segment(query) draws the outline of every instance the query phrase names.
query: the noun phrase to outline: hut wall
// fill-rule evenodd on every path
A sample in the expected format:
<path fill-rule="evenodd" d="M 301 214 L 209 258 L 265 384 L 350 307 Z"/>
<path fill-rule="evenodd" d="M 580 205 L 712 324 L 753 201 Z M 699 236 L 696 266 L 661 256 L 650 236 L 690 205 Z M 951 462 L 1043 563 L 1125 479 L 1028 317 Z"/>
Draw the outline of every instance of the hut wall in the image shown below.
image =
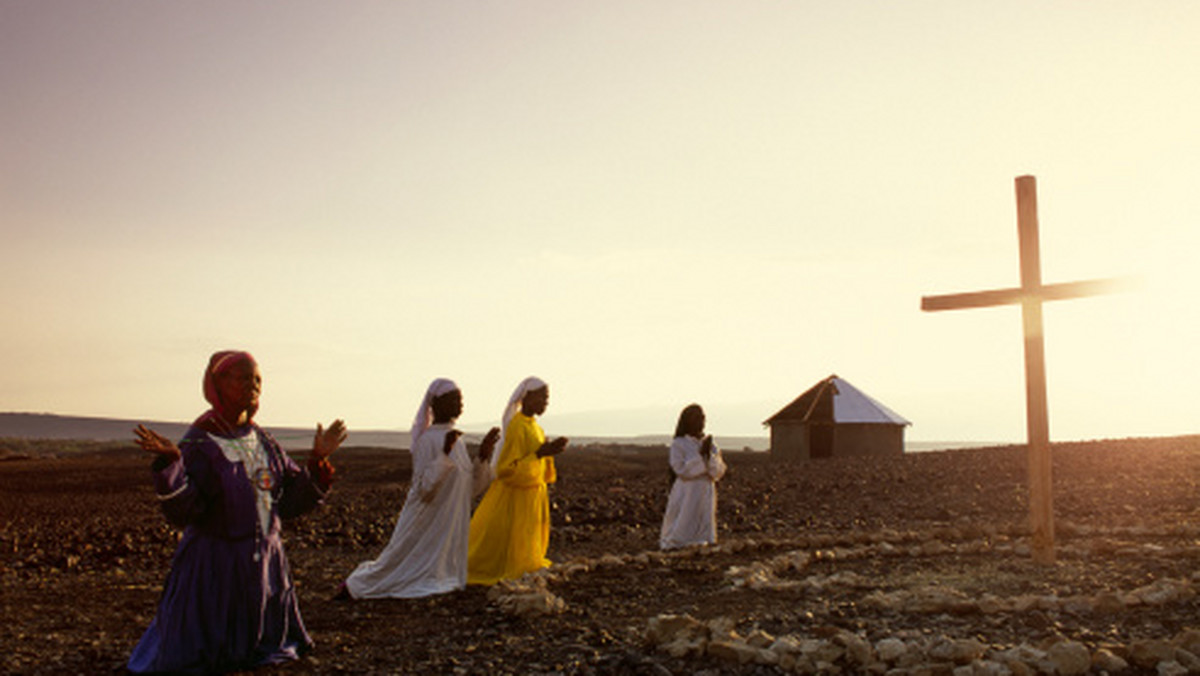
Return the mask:
<path fill-rule="evenodd" d="M 900 425 L 878 424 L 839 424 L 836 429 L 834 456 L 864 456 L 899 455 L 903 453 L 904 445 L 903 441 L 904 427 Z"/>
<path fill-rule="evenodd" d="M 770 452 L 772 459 L 787 460 L 807 460 L 809 456 L 807 427 L 800 422 L 782 421 L 776 421 L 770 425 Z"/>
<path fill-rule="evenodd" d="M 904 427 L 900 425 L 876 424 L 858 424 L 844 423 L 833 426 L 832 457 L 901 455 L 904 451 Z M 770 425 L 770 454 L 774 460 L 805 461 L 813 458 L 813 451 L 810 441 L 810 425 L 794 421 L 776 421 Z"/>

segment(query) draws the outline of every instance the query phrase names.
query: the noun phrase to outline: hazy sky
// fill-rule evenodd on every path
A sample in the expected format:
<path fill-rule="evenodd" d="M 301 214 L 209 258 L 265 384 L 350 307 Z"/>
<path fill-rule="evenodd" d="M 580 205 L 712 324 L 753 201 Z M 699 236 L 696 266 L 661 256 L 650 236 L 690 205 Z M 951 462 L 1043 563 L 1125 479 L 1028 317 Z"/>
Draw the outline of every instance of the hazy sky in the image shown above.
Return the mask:
<path fill-rule="evenodd" d="M 1037 175 L 1045 281 L 1128 275 L 1144 279 L 1139 293 L 1053 303 L 1046 308 L 1051 434 L 1054 440 L 1196 433 L 1200 392 L 1200 188 L 1200 2 L 769 1 L 535 2 L 0 0 L 0 281 L 7 319 L 0 337 L 0 410 L 189 421 L 204 408 L 199 378 L 211 351 L 250 349 L 264 368 L 263 423 L 302 426 L 339 416 L 357 428 L 406 428 L 429 380 L 448 375 L 465 389 L 465 426 L 494 424 L 514 384 L 533 373 L 552 383 L 549 433 L 668 434 L 685 403 L 705 404 L 712 432 L 762 434 L 761 422 L 820 379 L 835 372 L 913 421 L 909 439 L 1021 440 L 1025 429 L 1020 310 L 1014 307 L 932 314 L 919 312 L 921 295 L 1014 286 L 1019 278 L 1013 179 Z"/>

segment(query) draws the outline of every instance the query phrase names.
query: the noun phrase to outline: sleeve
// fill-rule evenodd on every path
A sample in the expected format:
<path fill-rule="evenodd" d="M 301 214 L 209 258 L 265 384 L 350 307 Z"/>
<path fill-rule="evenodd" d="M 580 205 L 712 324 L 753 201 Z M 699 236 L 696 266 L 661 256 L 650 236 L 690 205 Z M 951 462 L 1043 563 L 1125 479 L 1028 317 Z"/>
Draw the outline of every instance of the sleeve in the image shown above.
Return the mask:
<path fill-rule="evenodd" d="M 483 493 L 488 487 L 494 478 L 495 474 L 490 462 L 480 460 L 475 457 L 472 461 L 473 466 L 472 489 L 473 496 L 477 496 Z"/>
<path fill-rule="evenodd" d="M 282 448 L 275 439 L 265 432 L 260 430 L 261 441 L 272 457 L 272 464 L 276 469 L 276 475 L 283 477 L 275 493 L 276 504 L 280 518 L 289 519 L 298 517 L 321 505 L 328 492 L 316 479 L 308 468 L 301 468 Z"/>
<path fill-rule="evenodd" d="M 708 464 L 707 471 L 713 482 L 719 481 L 725 474 L 727 466 L 723 459 L 723 455 L 714 441 Z"/>
<path fill-rule="evenodd" d="M 708 467 L 699 454 L 695 443 L 685 437 L 680 437 L 673 440 L 670 452 L 670 464 L 678 479 L 686 481 L 698 479 L 708 474 Z"/>
<path fill-rule="evenodd" d="M 514 417 L 505 435 L 504 444 L 497 467 L 496 478 L 514 487 L 533 487 L 545 481 L 545 467 L 535 453 L 541 445 L 536 436 L 520 417 Z"/>
<path fill-rule="evenodd" d="M 204 443 L 213 443 L 188 434 L 180 442 L 181 458 L 166 464 L 156 460 L 152 467 L 156 494 L 165 517 L 172 525 L 182 528 L 201 521 L 207 512 L 217 490 L 211 463 L 211 455 L 205 452 Z"/>
<path fill-rule="evenodd" d="M 443 447 L 445 435 L 428 430 L 412 448 L 413 462 L 413 484 L 421 501 L 427 503 L 432 502 L 441 488 L 455 470 L 455 464 L 444 452 Z M 455 444 L 463 443 L 460 438 Z"/>

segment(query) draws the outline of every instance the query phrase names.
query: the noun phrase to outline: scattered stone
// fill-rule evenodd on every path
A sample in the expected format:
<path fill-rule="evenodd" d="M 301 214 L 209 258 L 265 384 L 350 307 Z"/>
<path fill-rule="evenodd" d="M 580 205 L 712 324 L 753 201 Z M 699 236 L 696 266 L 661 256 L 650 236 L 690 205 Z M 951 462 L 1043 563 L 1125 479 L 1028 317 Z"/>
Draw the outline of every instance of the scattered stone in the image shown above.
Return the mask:
<path fill-rule="evenodd" d="M 739 641 L 714 640 L 707 645 L 707 654 L 718 659 L 741 664 L 753 663 L 760 654 L 760 650 Z"/>
<path fill-rule="evenodd" d="M 1188 600 L 1194 597 L 1195 593 L 1188 581 L 1182 580 L 1160 579 L 1149 585 L 1134 590 L 1128 594 L 1124 600 L 1129 605 L 1137 605 L 1142 604 L 1156 606 L 1177 601 Z"/>
<path fill-rule="evenodd" d="M 1072 641 L 1061 641 L 1049 648 L 1046 653 L 1046 659 L 1053 667 L 1055 673 L 1061 676 L 1075 676 L 1087 673 L 1092 665 L 1092 659 L 1087 647 L 1080 643 Z"/>
<path fill-rule="evenodd" d="M 1175 647 L 1167 640 L 1135 640 L 1129 646 L 1129 658 L 1132 663 L 1143 668 L 1154 668 L 1161 662 L 1174 661 Z"/>
<path fill-rule="evenodd" d="M 507 614 L 523 618 L 531 618 L 562 613 L 566 608 L 565 602 L 559 597 L 550 592 L 547 587 L 547 576 L 532 573 L 515 580 L 504 580 L 493 586 L 488 593 L 488 598 Z"/>
<path fill-rule="evenodd" d="M 952 639 L 940 636 L 926 651 L 930 658 L 940 661 L 952 662 L 959 665 L 968 664 L 983 657 L 987 649 L 985 645 L 974 639 Z"/>
<path fill-rule="evenodd" d="M 1178 647 L 1182 648 L 1196 655 L 1200 655 L 1200 630 L 1192 629 L 1186 629 L 1180 633 L 1173 639 L 1172 643 Z"/>
<path fill-rule="evenodd" d="M 1183 648 L 1177 648 L 1175 654 L 1175 661 L 1185 667 L 1189 673 L 1195 673 L 1200 674 L 1200 657 L 1188 650 Z"/>
<path fill-rule="evenodd" d="M 1098 594 L 1094 597 L 1093 611 L 1103 613 L 1116 613 L 1124 611 L 1126 606 L 1120 595 L 1113 592 L 1106 591 Z"/>
<path fill-rule="evenodd" d="M 847 661 L 853 666 L 864 667 L 874 661 L 874 652 L 870 643 L 856 634 L 846 631 L 841 631 L 834 637 L 833 642 L 843 647 Z"/>
<path fill-rule="evenodd" d="M 1128 662 L 1107 649 L 1102 648 L 1096 651 L 1092 657 L 1091 664 L 1093 670 L 1111 673 L 1117 673 L 1126 670 L 1129 666 Z"/>
<path fill-rule="evenodd" d="M 882 661 L 891 664 L 896 663 L 904 654 L 908 652 L 908 646 L 904 641 L 896 638 L 886 638 L 879 641 L 875 644 L 875 652 L 877 657 Z"/>

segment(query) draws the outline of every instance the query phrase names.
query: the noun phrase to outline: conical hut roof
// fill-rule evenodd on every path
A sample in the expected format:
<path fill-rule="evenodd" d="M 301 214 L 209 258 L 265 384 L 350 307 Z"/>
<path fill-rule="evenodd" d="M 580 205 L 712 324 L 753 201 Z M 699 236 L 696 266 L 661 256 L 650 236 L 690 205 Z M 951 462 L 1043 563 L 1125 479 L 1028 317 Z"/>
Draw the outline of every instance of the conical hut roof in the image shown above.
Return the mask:
<path fill-rule="evenodd" d="M 886 424 L 908 426 L 910 422 L 838 376 L 832 375 L 812 387 L 765 421 L 767 425 L 780 421 L 820 422 L 831 423 L 863 423 Z"/>

